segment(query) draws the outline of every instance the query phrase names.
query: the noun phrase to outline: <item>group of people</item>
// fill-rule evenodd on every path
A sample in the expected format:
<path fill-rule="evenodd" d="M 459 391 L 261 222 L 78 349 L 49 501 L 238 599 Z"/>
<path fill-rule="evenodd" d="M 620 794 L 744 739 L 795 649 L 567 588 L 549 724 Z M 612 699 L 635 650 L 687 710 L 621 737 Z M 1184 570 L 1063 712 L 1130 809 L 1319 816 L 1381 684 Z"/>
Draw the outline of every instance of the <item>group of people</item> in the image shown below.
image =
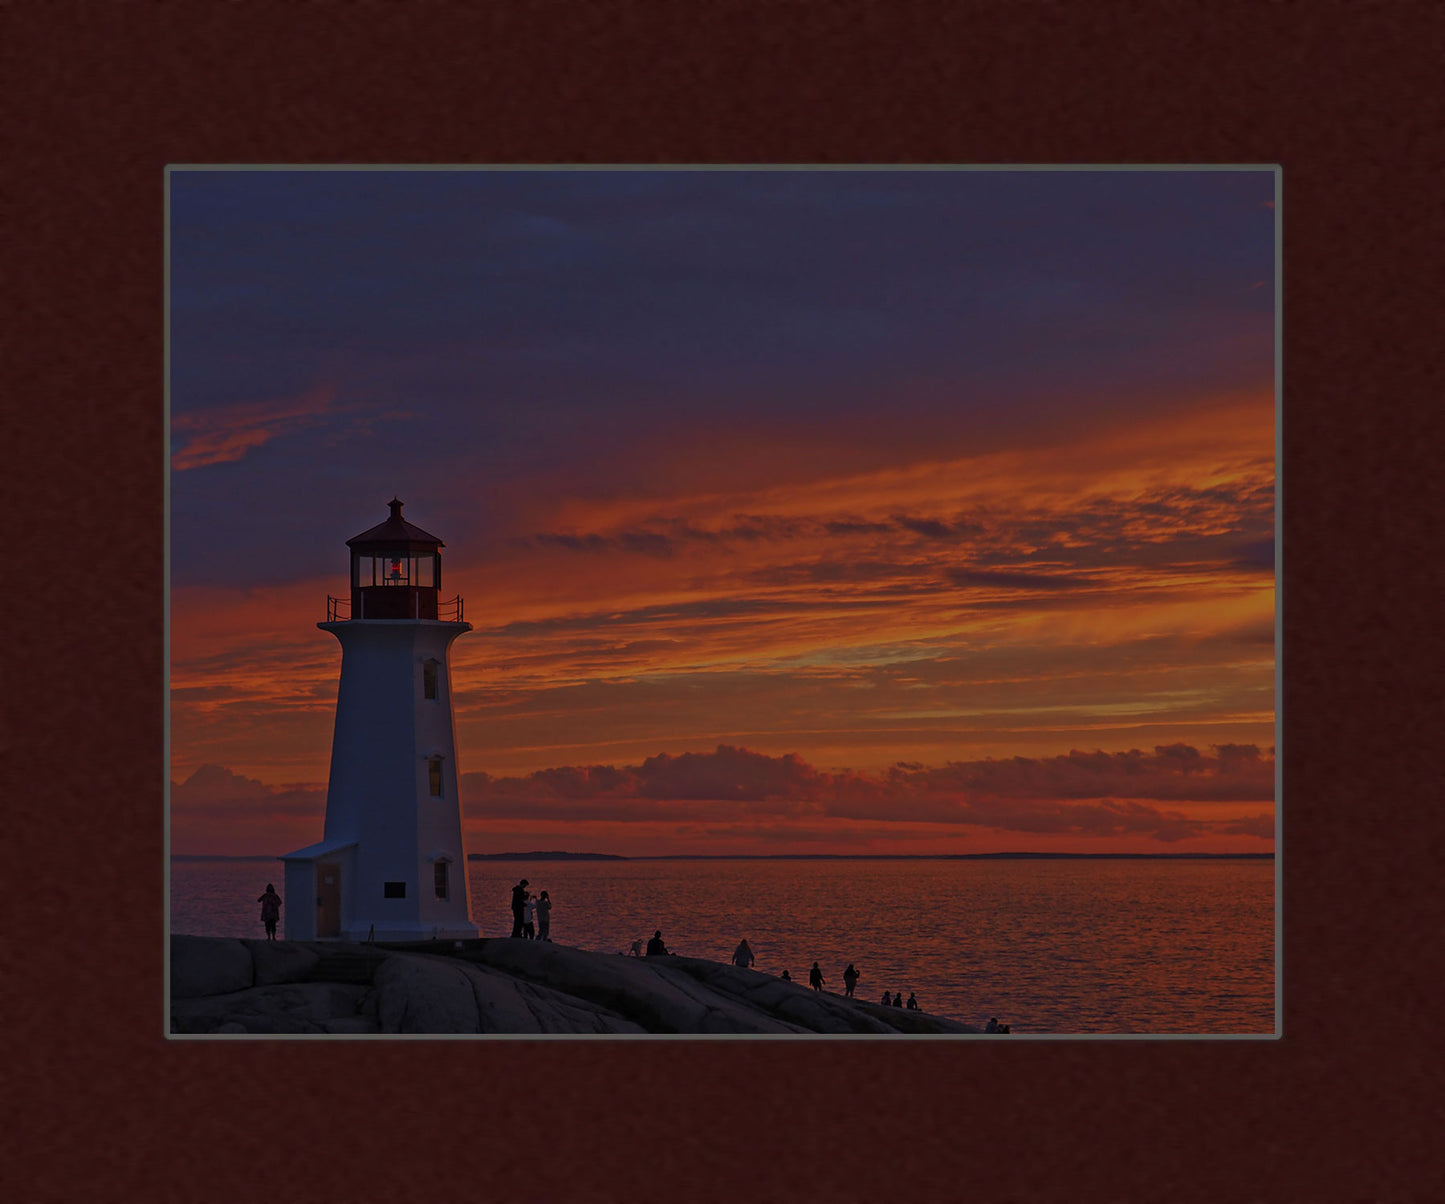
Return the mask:
<path fill-rule="evenodd" d="M 542 890 L 538 896 L 528 892 L 529 881 L 523 877 L 512 889 L 511 906 L 513 921 L 511 937 L 532 940 L 549 941 L 551 902 L 547 890 Z"/>
<path fill-rule="evenodd" d="M 921 1010 L 915 994 L 911 991 L 905 1006 L 901 991 L 894 993 L 885 990 L 881 1001 L 884 1006 L 905 1007 L 912 1010 Z M 842 974 L 846 998 L 854 998 L 856 986 L 862 975 L 850 961 Z M 825 979 L 816 960 L 809 973 L 809 981 L 814 990 L 821 992 Z"/>
<path fill-rule="evenodd" d="M 992 1033 L 1009 1034 L 1011 1031 L 1009 1024 L 1000 1025 L 996 1017 L 992 1017 L 987 1023 L 984 1029 L 984 1033 Z"/>
<path fill-rule="evenodd" d="M 644 942 L 642 938 L 634 939 L 627 951 L 631 956 L 638 957 L 672 956 L 672 952 L 668 950 L 662 938 L 662 930 L 655 930 L 653 937 Z"/>
<path fill-rule="evenodd" d="M 732 964 L 742 968 L 751 968 L 757 959 L 746 939 L 742 939 L 731 957 Z M 914 991 L 910 993 L 905 1004 L 901 991 L 893 994 L 885 990 L 882 1001 L 885 1006 L 905 1007 L 911 1010 L 921 1010 Z M 845 998 L 854 998 L 856 986 L 863 975 L 850 961 L 842 974 Z M 813 990 L 821 992 L 826 981 L 818 961 L 813 961 L 808 976 L 809 984 Z M 783 981 L 792 982 L 791 976 L 785 968 L 779 976 Z"/>

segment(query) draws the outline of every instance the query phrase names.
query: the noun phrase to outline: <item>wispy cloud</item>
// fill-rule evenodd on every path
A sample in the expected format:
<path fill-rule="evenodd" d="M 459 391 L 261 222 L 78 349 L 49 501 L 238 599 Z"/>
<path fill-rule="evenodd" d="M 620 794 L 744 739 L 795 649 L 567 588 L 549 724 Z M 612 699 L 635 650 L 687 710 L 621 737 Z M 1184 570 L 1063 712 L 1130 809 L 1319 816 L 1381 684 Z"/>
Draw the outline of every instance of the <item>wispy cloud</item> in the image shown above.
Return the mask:
<path fill-rule="evenodd" d="M 327 414 L 336 393 L 334 386 L 321 385 L 295 397 L 237 403 L 172 416 L 171 431 L 183 439 L 182 447 L 173 453 L 171 463 L 173 470 L 179 472 L 240 460 L 250 452 L 285 434 L 313 425 Z"/>

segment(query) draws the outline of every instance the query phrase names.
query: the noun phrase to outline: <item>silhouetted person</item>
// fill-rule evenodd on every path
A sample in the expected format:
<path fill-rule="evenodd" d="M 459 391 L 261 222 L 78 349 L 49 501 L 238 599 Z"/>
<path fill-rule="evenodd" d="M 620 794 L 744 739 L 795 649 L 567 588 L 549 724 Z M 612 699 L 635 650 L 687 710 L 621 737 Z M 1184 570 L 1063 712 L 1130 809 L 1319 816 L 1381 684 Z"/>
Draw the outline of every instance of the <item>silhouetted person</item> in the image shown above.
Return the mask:
<path fill-rule="evenodd" d="M 536 912 L 539 928 L 538 939 L 544 941 L 550 941 L 549 933 L 551 902 L 547 891 L 543 889 L 536 903 Z"/>
<path fill-rule="evenodd" d="M 643 954 L 643 942 L 640 937 L 632 942 L 630 949 L 630 954 L 635 957 L 641 957 Z"/>
<path fill-rule="evenodd" d="M 1011 1027 L 1007 1024 L 1001 1025 L 998 1031 L 1002 1034 L 1011 1034 Z"/>
<path fill-rule="evenodd" d="M 856 984 L 861 976 L 852 963 L 849 963 L 842 975 L 845 988 L 845 997 L 849 998 L 853 997 Z"/>
<path fill-rule="evenodd" d="M 646 955 L 650 957 L 667 955 L 668 951 L 662 939 L 662 934 L 660 930 L 657 930 L 652 938 L 648 941 L 646 949 Z"/>
<path fill-rule="evenodd" d="M 997 1018 L 991 1018 L 987 1023 L 984 1030 L 985 1033 L 995 1033 L 999 1032 L 999 1028 Z"/>
<path fill-rule="evenodd" d="M 791 983 L 791 978 L 788 970 L 784 969 L 780 976 L 781 980 Z"/>
<path fill-rule="evenodd" d="M 265 891 L 257 900 L 261 905 L 261 919 L 264 924 L 268 940 L 276 940 L 276 929 L 282 903 L 281 897 L 276 893 L 273 885 L 268 883 Z"/>
<path fill-rule="evenodd" d="M 891 1006 L 901 1008 L 903 1005 L 903 999 L 901 991 L 894 993 Z"/>
<path fill-rule="evenodd" d="M 907 1001 L 906 1008 L 910 1010 L 921 1010 L 914 992 L 911 991 Z"/>
<path fill-rule="evenodd" d="M 885 990 L 881 1000 L 882 1005 L 887 1006 L 891 1006 L 892 1002 L 892 998 L 889 991 Z"/>
<path fill-rule="evenodd" d="M 746 939 L 742 939 L 732 957 L 732 963 L 741 968 L 750 968 L 754 961 L 755 957 Z"/>
<path fill-rule="evenodd" d="M 526 889 L 529 880 L 523 879 L 512 888 L 511 903 L 511 909 L 513 917 L 513 928 L 511 934 L 512 938 L 519 938 L 523 936 L 523 928 L 525 920 L 525 904 L 528 893 Z"/>
<path fill-rule="evenodd" d="M 825 980 L 816 960 L 812 965 L 809 974 L 809 980 L 810 984 L 815 991 L 821 991 Z"/>
<path fill-rule="evenodd" d="M 534 896 L 528 893 L 524 906 L 523 938 L 530 940 L 535 939 L 536 934 L 535 921 L 536 904 Z"/>

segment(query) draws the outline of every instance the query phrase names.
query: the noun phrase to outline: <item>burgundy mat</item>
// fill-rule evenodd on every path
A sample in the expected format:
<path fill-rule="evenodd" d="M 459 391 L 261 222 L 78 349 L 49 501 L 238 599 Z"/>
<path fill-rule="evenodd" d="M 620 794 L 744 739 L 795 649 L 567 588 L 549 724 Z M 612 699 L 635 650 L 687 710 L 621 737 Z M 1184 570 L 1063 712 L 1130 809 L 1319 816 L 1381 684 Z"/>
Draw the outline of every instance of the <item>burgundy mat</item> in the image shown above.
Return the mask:
<path fill-rule="evenodd" d="M 1397 1200 L 1427 1198 L 1440 1095 L 1417 1047 L 1439 1015 L 1438 789 L 1439 686 L 1395 675 L 1442 661 L 1437 591 L 1407 588 L 1392 538 L 1438 556 L 1441 491 L 1438 354 L 1419 320 L 1439 304 L 1439 11 L 1423 5 L 1058 3 L 971 4 L 817 3 L 730 4 L 277 2 L 85 4 L 27 0 L 0 9 L 6 88 L 8 300 L 4 441 L 19 562 L 39 578 L 33 627 L 11 620 L 5 764 L 29 784 L 9 791 L 4 1196 L 15 1201 L 384 1199 L 701 1200 Z M 1286 272 L 1284 519 L 1285 1039 L 1277 1042 L 753 1043 L 167 1042 L 162 1035 L 163 168 L 168 162 L 604 162 L 1283 163 Z"/>

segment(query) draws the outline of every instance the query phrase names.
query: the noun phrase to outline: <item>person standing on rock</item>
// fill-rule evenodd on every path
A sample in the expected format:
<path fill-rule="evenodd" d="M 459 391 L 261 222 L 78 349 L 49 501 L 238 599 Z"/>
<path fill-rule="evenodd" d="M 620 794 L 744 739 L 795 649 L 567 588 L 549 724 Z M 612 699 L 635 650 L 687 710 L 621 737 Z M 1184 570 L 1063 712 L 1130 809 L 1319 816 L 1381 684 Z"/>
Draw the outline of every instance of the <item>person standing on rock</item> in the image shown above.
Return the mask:
<path fill-rule="evenodd" d="M 536 935 L 535 918 L 536 910 L 535 896 L 528 894 L 524 905 L 524 916 L 523 935 L 525 939 L 534 940 Z"/>
<path fill-rule="evenodd" d="M 885 990 L 882 997 L 881 1002 L 883 1006 L 891 1006 L 892 1002 L 892 997 L 889 991 Z"/>
<path fill-rule="evenodd" d="M 845 997 L 850 998 L 854 997 L 854 992 L 856 984 L 861 976 L 852 963 L 849 963 L 843 974 L 843 979 L 845 987 Z"/>
<path fill-rule="evenodd" d="M 539 926 L 538 939 L 542 941 L 550 941 L 549 933 L 551 902 L 547 890 L 542 890 L 536 904 L 537 921 Z"/>
<path fill-rule="evenodd" d="M 809 980 L 810 984 L 815 991 L 821 991 L 825 980 L 819 966 L 818 961 L 814 961 L 809 973 Z"/>
<path fill-rule="evenodd" d="M 528 880 L 524 878 L 512 888 L 511 903 L 511 909 L 513 917 L 513 928 L 511 934 L 512 938 L 520 938 L 523 934 L 523 927 L 525 920 L 524 912 L 527 893 Z"/>
<path fill-rule="evenodd" d="M 276 892 L 273 885 L 268 883 L 265 891 L 257 900 L 261 905 L 261 919 L 264 924 L 268 940 L 276 940 L 276 929 L 279 918 L 282 899 Z"/>
<path fill-rule="evenodd" d="M 741 968 L 750 968 L 754 961 L 755 957 L 746 939 L 742 939 L 732 957 L 733 964 Z"/>

